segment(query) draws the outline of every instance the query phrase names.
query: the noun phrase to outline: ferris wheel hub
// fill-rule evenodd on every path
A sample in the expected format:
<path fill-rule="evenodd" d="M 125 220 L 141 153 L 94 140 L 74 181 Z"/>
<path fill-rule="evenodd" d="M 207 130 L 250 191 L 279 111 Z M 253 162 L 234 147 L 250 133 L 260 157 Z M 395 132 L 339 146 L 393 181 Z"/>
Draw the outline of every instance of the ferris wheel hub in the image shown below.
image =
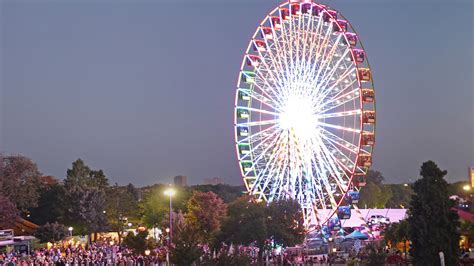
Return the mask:
<path fill-rule="evenodd" d="M 298 137 L 304 138 L 306 136 L 310 136 L 316 128 L 316 123 L 318 120 L 317 114 L 315 113 L 311 100 L 305 97 L 294 95 L 288 98 L 282 112 L 279 117 L 279 124 L 282 129 L 291 130 Z"/>

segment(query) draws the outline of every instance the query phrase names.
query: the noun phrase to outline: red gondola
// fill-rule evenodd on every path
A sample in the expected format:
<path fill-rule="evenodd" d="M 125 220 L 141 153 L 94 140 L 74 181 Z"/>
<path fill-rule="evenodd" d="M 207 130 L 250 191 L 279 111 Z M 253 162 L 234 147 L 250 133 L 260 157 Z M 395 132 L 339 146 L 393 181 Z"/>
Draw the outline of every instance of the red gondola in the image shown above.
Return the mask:
<path fill-rule="evenodd" d="M 353 59 L 354 61 L 354 58 L 357 63 L 361 63 L 364 62 L 365 58 L 365 54 L 364 50 L 360 49 L 353 49 Z"/>
<path fill-rule="evenodd" d="M 343 20 L 335 20 L 333 23 L 333 31 L 338 32 L 343 32 L 347 31 L 347 27 L 348 25 L 347 21 Z"/>
<path fill-rule="evenodd" d="M 375 124 L 376 118 L 375 111 L 369 110 L 364 110 L 363 113 L 362 120 L 363 118 L 363 123 L 368 124 Z"/>
<path fill-rule="evenodd" d="M 375 99 L 374 90 L 370 88 L 363 88 L 362 91 L 362 101 L 366 103 L 371 103 L 375 101 Z"/>

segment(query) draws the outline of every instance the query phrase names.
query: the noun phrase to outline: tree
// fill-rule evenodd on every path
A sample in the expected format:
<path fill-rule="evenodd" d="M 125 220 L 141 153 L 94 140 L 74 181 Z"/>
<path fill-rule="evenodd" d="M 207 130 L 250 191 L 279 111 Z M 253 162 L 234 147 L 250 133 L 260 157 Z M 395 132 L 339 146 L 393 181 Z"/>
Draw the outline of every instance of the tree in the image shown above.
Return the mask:
<path fill-rule="evenodd" d="M 169 199 L 164 194 L 164 186 L 159 185 L 151 189 L 151 191 L 146 194 L 144 199 L 141 203 L 143 211 L 142 221 L 146 226 L 150 228 L 154 228 L 162 224 L 163 221 L 168 217 L 169 209 Z"/>
<path fill-rule="evenodd" d="M 140 215 L 140 209 L 138 199 L 139 199 L 138 192 L 135 187 L 131 184 L 124 187 L 120 187 L 116 184 L 115 186 L 107 188 L 106 193 L 106 211 L 108 222 L 111 230 L 117 232 L 119 239 L 119 244 L 121 243 L 121 239 L 125 228 L 125 224 L 129 222 L 133 224 L 138 224 L 141 218 Z"/>
<path fill-rule="evenodd" d="M 173 243 L 174 245 L 171 250 L 171 261 L 178 265 L 192 265 L 198 258 L 202 256 L 203 252 L 200 241 L 200 233 L 196 229 L 196 228 L 185 222 L 176 223 L 173 239 Z"/>
<path fill-rule="evenodd" d="M 64 216 L 67 211 L 64 204 L 61 204 L 65 196 L 65 187 L 58 183 L 50 183 L 42 185 L 38 188 L 39 196 L 38 203 L 36 207 L 29 209 L 30 216 L 28 219 L 37 224 L 42 225 L 48 222 L 50 223 L 58 221 L 59 222 L 64 222 Z"/>
<path fill-rule="evenodd" d="M 98 232 L 107 228 L 107 219 L 104 211 L 106 208 L 105 200 L 105 196 L 104 192 L 97 188 L 91 187 L 83 187 L 77 186 L 69 191 L 71 197 L 73 197 L 76 204 L 71 209 L 72 217 L 75 217 L 77 222 L 82 225 L 85 233 L 89 234 Z"/>
<path fill-rule="evenodd" d="M 216 185 L 197 185 L 192 187 L 191 186 L 192 190 L 204 192 L 208 192 L 210 191 L 218 195 L 225 203 L 229 203 L 235 200 L 241 196 L 242 195 L 242 191 L 245 190 L 245 186 L 232 186 L 225 184 L 218 184 Z"/>
<path fill-rule="evenodd" d="M 41 243 L 50 242 L 56 242 L 62 240 L 67 237 L 67 231 L 66 227 L 62 224 L 56 222 L 54 223 L 47 223 L 39 227 L 35 233 L 35 237 L 39 239 Z"/>
<path fill-rule="evenodd" d="M 366 176 L 366 181 L 380 186 L 381 185 L 382 185 L 385 180 L 381 172 L 377 171 L 369 170 Z"/>
<path fill-rule="evenodd" d="M 416 181 L 414 185 L 414 194 L 411 201 L 408 220 L 409 226 L 409 234 L 412 241 L 412 252 L 414 260 L 414 265 L 441 265 L 438 254 L 441 250 L 444 254 L 446 265 L 458 265 L 458 252 L 459 234 L 456 229 L 459 225 L 459 218 L 456 212 L 451 209 L 454 203 L 449 198 L 448 185 L 444 178 L 448 171 L 441 171 L 433 161 L 427 161 L 422 164 L 420 172 L 422 178 Z"/>
<path fill-rule="evenodd" d="M 267 229 L 265 211 L 266 206 L 264 202 L 255 202 L 250 196 L 243 196 L 228 205 L 228 216 L 224 222 L 218 239 L 229 244 L 229 243 L 248 245 L 254 243 L 260 248 L 262 249 L 267 238 Z"/>
<path fill-rule="evenodd" d="M 376 184 L 371 182 L 367 182 L 366 186 L 363 187 L 360 191 L 360 200 L 358 205 L 362 206 L 366 206 L 368 208 L 384 208 L 387 202 L 391 198 L 392 193 L 389 187 L 381 185 Z"/>
<path fill-rule="evenodd" d="M 151 240 L 147 239 L 148 233 L 146 230 L 144 231 L 139 231 L 136 235 L 132 233 L 129 233 L 124 239 L 124 243 L 126 247 L 133 250 L 135 254 L 139 255 L 143 255 L 145 251 L 145 250 L 153 248 L 153 244 Z"/>
<path fill-rule="evenodd" d="M 72 163 L 72 168 L 67 170 L 67 177 L 64 182 L 66 191 L 65 196 L 65 204 L 67 204 L 67 220 L 69 224 L 75 224 L 79 231 L 89 234 L 99 232 L 97 231 L 106 229 L 107 225 L 106 211 L 105 190 L 108 182 L 102 170 L 96 171 L 92 170 L 80 159 L 79 159 Z"/>
<path fill-rule="evenodd" d="M 227 206 L 214 192 L 201 192 L 195 191 L 192 196 L 188 201 L 187 206 L 188 212 L 186 216 L 187 222 L 197 230 L 201 235 L 204 242 L 209 242 L 220 229 L 221 223 L 227 212 Z"/>
<path fill-rule="evenodd" d="M 403 246 L 405 255 L 405 259 L 407 255 L 407 242 L 409 239 L 409 225 L 407 220 L 402 220 L 398 223 L 393 223 L 391 224 L 385 229 L 384 238 L 386 241 L 390 241 L 392 247 L 397 245 L 398 242 L 403 242 Z"/>
<path fill-rule="evenodd" d="M 9 198 L 16 206 L 20 211 L 26 211 L 28 208 L 36 206 L 39 195 L 37 189 L 41 174 L 38 169 L 36 164 L 29 158 L 19 155 L 4 156 L 0 153 L 0 193 Z"/>
<path fill-rule="evenodd" d="M 288 200 L 279 200 L 271 202 L 266 209 L 267 224 L 268 236 L 273 238 L 275 242 L 287 246 L 293 246 L 303 242 L 306 232 L 304 225 L 304 220 L 301 208 L 298 202 L 289 198 Z"/>
<path fill-rule="evenodd" d="M 362 265 L 372 266 L 376 266 L 385 265 L 387 253 L 383 252 L 382 248 L 373 242 L 368 244 L 365 248 L 367 252 L 367 259 L 365 263 Z"/>
<path fill-rule="evenodd" d="M 15 223 L 15 221 L 18 215 L 18 211 L 14 203 L 10 201 L 10 199 L 9 198 L 4 196 L 0 193 L 0 229 L 12 229 Z"/>
<path fill-rule="evenodd" d="M 101 170 L 92 170 L 85 164 L 83 160 L 78 159 L 72 163 L 72 168 L 67 170 L 67 177 L 64 182 L 66 187 L 78 186 L 85 187 L 95 187 L 101 189 L 105 189 L 108 185 L 108 181 L 103 171 Z"/>
<path fill-rule="evenodd" d="M 410 203 L 411 197 L 413 194 L 413 190 L 411 186 L 410 185 L 400 184 L 392 184 L 388 185 L 384 185 L 387 186 L 391 191 L 391 196 L 388 200 L 386 204 L 387 209 L 388 208 L 408 208 Z"/>
<path fill-rule="evenodd" d="M 390 187 L 383 185 L 384 178 L 382 174 L 377 171 L 373 171 L 369 170 L 366 177 L 367 184 L 361 190 L 360 195 L 360 199 L 359 206 L 366 206 L 369 208 L 384 208 L 388 200 L 391 198 L 392 194 Z"/>

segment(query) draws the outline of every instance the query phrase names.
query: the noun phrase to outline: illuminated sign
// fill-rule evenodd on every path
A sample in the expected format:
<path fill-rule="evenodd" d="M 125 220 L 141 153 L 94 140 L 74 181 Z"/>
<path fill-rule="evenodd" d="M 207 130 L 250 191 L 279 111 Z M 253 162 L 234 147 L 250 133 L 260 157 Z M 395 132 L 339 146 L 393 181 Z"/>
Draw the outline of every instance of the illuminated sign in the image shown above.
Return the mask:
<path fill-rule="evenodd" d="M 6 240 L 10 240 L 13 239 L 14 233 L 12 229 L 9 229 L 5 230 L 0 230 L 0 241 Z"/>

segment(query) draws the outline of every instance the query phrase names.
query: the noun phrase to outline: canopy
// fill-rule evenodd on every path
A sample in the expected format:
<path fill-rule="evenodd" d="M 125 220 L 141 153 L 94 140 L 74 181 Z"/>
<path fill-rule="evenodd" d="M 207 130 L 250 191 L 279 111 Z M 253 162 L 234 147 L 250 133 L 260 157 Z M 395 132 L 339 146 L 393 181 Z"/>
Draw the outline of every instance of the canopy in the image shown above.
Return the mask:
<path fill-rule="evenodd" d="M 344 239 L 355 239 L 364 240 L 368 239 L 368 235 L 365 234 L 360 232 L 359 230 L 356 230 L 354 231 L 350 234 L 344 237 Z"/>

